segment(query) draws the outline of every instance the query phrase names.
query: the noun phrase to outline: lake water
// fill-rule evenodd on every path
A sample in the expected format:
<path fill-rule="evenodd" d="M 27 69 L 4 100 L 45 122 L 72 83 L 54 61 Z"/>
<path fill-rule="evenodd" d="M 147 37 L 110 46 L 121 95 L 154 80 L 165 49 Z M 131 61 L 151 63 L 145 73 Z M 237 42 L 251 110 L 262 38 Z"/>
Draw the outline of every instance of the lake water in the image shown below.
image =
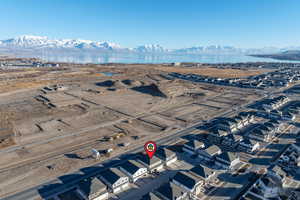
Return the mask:
<path fill-rule="evenodd" d="M 184 62 L 189 62 L 212 63 L 225 63 L 248 62 L 294 62 L 292 61 L 284 61 L 276 60 L 268 58 L 261 58 L 249 56 L 241 55 L 168 55 L 146 54 L 148 55 L 142 54 L 128 54 L 124 53 L 112 54 L 94 54 L 85 53 L 81 54 L 52 54 L 30 55 L 32 56 L 36 56 L 44 60 L 54 62 L 61 62 L 84 63 L 98 63 L 96 64 L 105 63 L 161 63 Z"/>
<path fill-rule="evenodd" d="M 108 77 L 112 76 L 117 75 L 117 73 L 109 72 L 102 72 L 99 74 L 102 74 L 106 76 L 110 76 Z"/>

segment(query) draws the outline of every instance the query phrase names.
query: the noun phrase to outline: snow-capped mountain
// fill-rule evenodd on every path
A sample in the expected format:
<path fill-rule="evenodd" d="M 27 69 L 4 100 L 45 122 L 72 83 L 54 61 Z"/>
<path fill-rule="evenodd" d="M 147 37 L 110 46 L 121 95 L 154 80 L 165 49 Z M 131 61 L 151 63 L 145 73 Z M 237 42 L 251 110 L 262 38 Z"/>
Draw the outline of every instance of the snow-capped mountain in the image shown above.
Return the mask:
<path fill-rule="evenodd" d="M 206 54 L 231 53 L 241 53 L 241 49 L 239 49 L 234 47 L 228 46 L 213 45 L 209 46 L 201 46 L 195 47 L 185 48 L 174 50 L 175 53 L 195 54 Z"/>
<path fill-rule="evenodd" d="M 69 48 L 76 49 L 99 49 L 108 50 L 121 49 L 120 45 L 114 43 L 104 42 L 97 42 L 88 40 L 72 39 L 57 39 L 59 40 L 51 39 L 46 38 L 48 37 L 38 36 L 32 36 L 24 35 L 26 36 L 22 36 L 5 40 L 1 40 L 0 42 L 0 46 L 2 47 L 15 48 L 30 48 L 28 49 L 37 48 L 66 48 L 71 49 Z"/>
<path fill-rule="evenodd" d="M 243 51 L 244 50 L 229 46 L 212 45 L 210 46 L 202 46 L 186 48 L 174 49 L 166 49 L 159 45 L 143 45 L 133 49 L 133 51 L 140 53 L 162 53 L 181 54 L 238 54 L 243 53 Z"/>
<path fill-rule="evenodd" d="M 19 52 L 25 50 L 40 50 L 38 49 L 48 50 L 52 52 L 60 52 L 67 53 L 71 51 L 85 51 L 97 53 L 100 52 L 123 52 L 128 53 L 151 54 L 204 54 L 218 55 L 227 54 L 242 54 L 246 55 L 253 54 L 267 54 L 283 52 L 289 50 L 299 50 L 300 47 L 290 47 L 279 49 L 281 48 L 272 47 L 258 48 L 256 49 L 252 48 L 245 49 L 228 46 L 213 45 L 207 46 L 197 46 L 188 48 L 172 49 L 167 49 L 157 44 L 144 45 L 133 48 L 123 48 L 119 45 L 114 43 L 106 42 L 100 42 L 88 40 L 74 39 L 50 39 L 47 37 L 41 36 L 37 36 L 25 35 L 18 37 L 4 40 L 0 40 L 0 48 L 1 50 L 5 49 L 11 51 L 17 51 Z"/>
<path fill-rule="evenodd" d="M 149 45 L 145 45 L 139 46 L 133 49 L 133 51 L 137 52 L 138 53 L 161 53 L 168 52 L 168 50 L 163 48 L 162 46 L 155 44 L 157 45 L 151 44 Z"/>

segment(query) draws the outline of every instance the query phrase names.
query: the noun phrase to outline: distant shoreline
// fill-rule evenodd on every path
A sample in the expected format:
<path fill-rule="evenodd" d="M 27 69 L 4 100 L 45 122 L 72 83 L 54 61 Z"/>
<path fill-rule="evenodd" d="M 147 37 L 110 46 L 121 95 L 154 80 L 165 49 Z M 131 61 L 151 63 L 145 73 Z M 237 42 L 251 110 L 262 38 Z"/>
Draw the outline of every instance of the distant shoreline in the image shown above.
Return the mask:
<path fill-rule="evenodd" d="M 267 54 L 265 55 L 250 55 L 248 56 L 263 58 L 269 58 L 277 60 L 295 61 L 300 61 L 300 54 Z"/>
<path fill-rule="evenodd" d="M 217 64 L 232 63 L 259 62 L 286 62 L 284 61 L 277 61 L 270 58 L 256 57 L 244 55 L 184 55 L 162 54 L 158 55 L 146 54 L 110 54 L 92 54 L 87 53 L 83 54 L 36 54 L 32 54 L 26 55 L 18 54 L 17 57 L 35 57 L 39 58 L 48 62 L 68 62 L 81 64 L 90 63 L 98 64 L 113 63 L 145 63 L 152 64 L 171 63 L 182 62 L 205 63 Z M 286 61 L 289 62 L 294 62 L 292 61 Z"/>

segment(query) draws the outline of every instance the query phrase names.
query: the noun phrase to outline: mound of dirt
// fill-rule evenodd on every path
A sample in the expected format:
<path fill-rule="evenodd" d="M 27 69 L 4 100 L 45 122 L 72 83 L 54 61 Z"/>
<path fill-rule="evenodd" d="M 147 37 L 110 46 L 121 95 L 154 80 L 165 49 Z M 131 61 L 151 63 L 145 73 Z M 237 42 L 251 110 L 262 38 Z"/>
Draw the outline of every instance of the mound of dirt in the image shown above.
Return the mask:
<path fill-rule="evenodd" d="M 109 89 L 107 90 L 113 91 L 118 89 L 122 89 L 126 88 L 131 85 L 130 84 L 134 85 L 133 82 L 126 81 L 122 80 L 123 81 L 117 80 L 107 80 L 105 81 L 96 83 L 97 86 L 103 87 L 107 87 Z"/>
<path fill-rule="evenodd" d="M 9 138 L 0 138 L 0 149 L 3 148 L 10 146 L 15 144 L 15 142 L 13 138 L 11 137 L 7 137 Z"/>
<path fill-rule="evenodd" d="M 96 83 L 97 86 L 104 87 L 111 87 L 115 85 L 115 81 L 110 80 L 106 80 L 106 81 Z"/>
<path fill-rule="evenodd" d="M 110 87 L 112 88 L 108 88 L 105 90 L 110 91 L 117 91 L 118 89 L 114 87 Z"/>
<path fill-rule="evenodd" d="M 152 96 L 158 97 L 167 98 L 167 97 L 159 88 L 156 84 L 152 83 L 153 84 L 143 86 L 139 86 L 131 88 L 132 90 L 146 94 L 148 94 Z"/>
<path fill-rule="evenodd" d="M 115 82 L 115 87 L 119 89 L 126 88 L 127 88 L 127 85 L 122 82 L 123 81 L 117 80 Z"/>
<path fill-rule="evenodd" d="M 131 79 L 124 79 L 126 80 L 122 80 L 121 82 L 126 85 L 129 86 L 141 86 L 143 83 L 139 81 L 129 80 Z"/>
<path fill-rule="evenodd" d="M 186 93 L 180 96 L 185 97 L 192 97 L 194 99 L 201 98 L 205 96 L 205 93 L 197 93 L 190 92 Z"/>
<path fill-rule="evenodd" d="M 129 79 L 124 79 L 126 80 L 122 80 L 122 84 L 123 83 L 127 85 L 131 86 L 133 81 Z"/>

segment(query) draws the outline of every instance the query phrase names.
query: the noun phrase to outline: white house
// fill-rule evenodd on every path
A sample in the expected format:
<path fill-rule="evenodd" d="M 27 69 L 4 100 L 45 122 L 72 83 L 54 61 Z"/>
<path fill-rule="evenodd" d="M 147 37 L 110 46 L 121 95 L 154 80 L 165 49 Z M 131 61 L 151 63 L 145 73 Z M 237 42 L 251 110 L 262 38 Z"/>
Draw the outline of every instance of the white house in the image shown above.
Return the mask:
<path fill-rule="evenodd" d="M 86 200 L 104 200 L 108 199 L 108 195 L 107 186 L 101 181 L 96 177 L 92 177 L 82 180 L 78 185 L 78 190 L 77 190 L 81 197 L 82 197 Z"/>
<path fill-rule="evenodd" d="M 184 189 L 189 193 L 194 195 L 198 195 L 201 191 L 202 186 L 204 185 L 204 180 L 201 178 L 197 176 L 194 176 L 192 173 L 188 172 L 183 172 L 179 171 L 181 172 L 177 172 L 175 176 L 173 177 L 172 182 Z"/>
<path fill-rule="evenodd" d="M 224 137 L 223 136 L 222 143 L 224 145 L 225 145 L 229 146 L 233 148 L 237 145 L 236 144 L 240 143 L 243 139 L 244 138 L 240 135 L 234 134 L 230 134 L 228 135 Z"/>
<path fill-rule="evenodd" d="M 167 166 L 175 162 L 176 160 L 177 162 L 177 157 L 176 152 L 173 151 L 167 148 L 160 148 L 156 151 L 155 155 L 163 161 L 165 166 Z"/>
<path fill-rule="evenodd" d="M 157 171 L 162 171 L 164 166 L 163 161 L 160 159 L 155 155 L 150 159 L 147 155 L 140 153 L 137 159 L 137 161 L 147 168 L 148 172 L 151 173 Z"/>
<path fill-rule="evenodd" d="M 198 156 L 201 159 L 208 161 L 212 160 L 214 157 L 215 156 L 221 153 L 221 149 L 217 146 L 216 145 L 212 145 L 208 147 L 199 151 Z"/>
<path fill-rule="evenodd" d="M 147 168 L 140 163 L 134 160 L 128 160 L 120 165 L 120 170 L 126 174 L 131 182 L 134 182 L 140 178 L 146 175 L 148 171 L 147 172 Z"/>
<path fill-rule="evenodd" d="M 264 142 L 269 141 L 270 137 L 270 134 L 267 132 L 269 131 L 263 130 L 259 127 L 256 127 L 246 134 L 246 136 L 250 139 L 252 139 Z"/>
<path fill-rule="evenodd" d="M 241 116 L 236 116 L 230 119 L 234 122 L 237 129 L 240 129 L 244 127 L 244 120 L 245 118 Z"/>
<path fill-rule="evenodd" d="M 245 126 L 249 125 L 249 124 L 254 122 L 255 121 L 255 117 L 253 113 L 249 112 L 242 112 L 237 116 L 240 116 L 242 119 L 243 126 Z"/>
<path fill-rule="evenodd" d="M 244 150 L 250 153 L 257 151 L 260 147 L 260 145 L 258 141 L 247 138 L 246 138 L 240 142 L 238 146 L 239 149 Z"/>
<path fill-rule="evenodd" d="M 188 192 L 184 189 L 181 187 L 177 185 L 173 182 L 169 182 L 169 183 L 164 184 L 155 190 L 154 193 L 156 195 L 163 200 L 187 200 L 189 199 Z"/>
<path fill-rule="evenodd" d="M 117 168 L 113 167 L 101 173 L 99 177 L 108 187 L 111 192 L 116 193 L 117 193 L 126 189 L 129 187 L 129 177 L 122 172 Z"/>
<path fill-rule="evenodd" d="M 214 170 L 204 166 L 200 165 L 199 165 L 197 166 L 196 166 L 189 170 L 189 172 L 195 176 L 197 176 L 202 179 L 204 180 L 204 185 L 207 182 L 209 182 L 211 178 L 215 175 L 215 171 Z"/>
<path fill-rule="evenodd" d="M 240 162 L 238 155 L 236 153 L 228 152 L 222 152 L 221 154 L 217 155 L 215 160 L 216 165 L 217 165 L 225 169 L 230 169 L 234 166 Z"/>
<path fill-rule="evenodd" d="M 229 132 L 222 129 L 223 128 L 218 127 L 214 127 L 210 129 L 209 128 L 209 133 L 207 137 L 208 140 L 213 144 L 221 144 L 222 140 L 222 138 L 227 136 Z"/>
<path fill-rule="evenodd" d="M 226 119 L 224 119 L 217 123 L 219 124 L 217 124 L 218 126 L 219 127 L 227 131 L 232 133 L 238 130 L 237 124 L 236 120 L 233 120 L 230 118 Z"/>
<path fill-rule="evenodd" d="M 188 142 L 184 144 L 182 149 L 183 151 L 188 153 L 189 154 L 194 155 L 192 154 L 197 154 L 199 150 L 205 147 L 204 143 L 195 139 L 191 140 L 188 141 Z"/>

